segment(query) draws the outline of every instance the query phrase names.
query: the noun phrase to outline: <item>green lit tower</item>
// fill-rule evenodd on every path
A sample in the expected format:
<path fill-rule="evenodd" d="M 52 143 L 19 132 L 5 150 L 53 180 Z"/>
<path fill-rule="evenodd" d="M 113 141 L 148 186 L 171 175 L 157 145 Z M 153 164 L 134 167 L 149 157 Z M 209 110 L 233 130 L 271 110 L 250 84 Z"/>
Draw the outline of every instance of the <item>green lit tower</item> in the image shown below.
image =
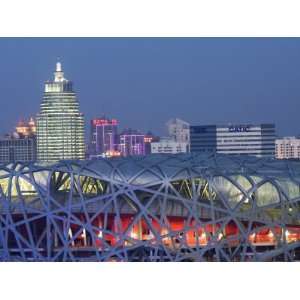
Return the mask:
<path fill-rule="evenodd" d="M 79 112 L 79 104 L 72 86 L 72 82 L 65 79 L 60 62 L 57 62 L 54 74 L 54 81 L 47 81 L 45 84 L 45 90 L 39 113 L 37 117 L 37 158 L 39 162 L 54 162 L 65 159 L 84 159 L 85 155 L 84 130 L 84 119 L 83 114 Z"/>

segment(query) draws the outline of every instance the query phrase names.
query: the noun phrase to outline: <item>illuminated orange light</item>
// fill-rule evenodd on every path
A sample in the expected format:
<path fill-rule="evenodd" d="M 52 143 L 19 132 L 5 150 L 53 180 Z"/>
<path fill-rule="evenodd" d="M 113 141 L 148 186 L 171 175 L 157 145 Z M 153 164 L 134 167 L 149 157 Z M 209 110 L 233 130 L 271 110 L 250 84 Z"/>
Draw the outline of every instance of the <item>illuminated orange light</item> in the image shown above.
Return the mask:
<path fill-rule="evenodd" d="M 256 235 L 257 234 L 254 233 L 250 234 L 249 238 L 250 237 L 252 239 L 254 239 Z"/>
<path fill-rule="evenodd" d="M 29 121 L 29 122 L 20 121 L 16 127 L 16 132 L 24 136 L 29 136 L 36 133 L 36 125 L 34 119 L 31 117 Z"/>
<path fill-rule="evenodd" d="M 144 142 L 147 143 L 151 143 L 153 139 L 152 137 L 144 137 Z"/>
<path fill-rule="evenodd" d="M 121 152 L 119 151 L 114 150 L 110 150 L 106 152 L 105 151 L 105 156 L 108 157 L 117 157 L 121 156 Z"/>

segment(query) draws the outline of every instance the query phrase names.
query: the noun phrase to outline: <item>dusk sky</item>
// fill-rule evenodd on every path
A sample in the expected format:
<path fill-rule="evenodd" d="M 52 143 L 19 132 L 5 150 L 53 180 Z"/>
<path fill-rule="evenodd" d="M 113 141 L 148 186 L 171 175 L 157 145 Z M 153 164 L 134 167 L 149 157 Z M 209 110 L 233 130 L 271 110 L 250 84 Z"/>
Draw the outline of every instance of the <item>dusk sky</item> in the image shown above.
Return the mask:
<path fill-rule="evenodd" d="M 1 134 L 12 131 L 18 120 L 34 116 L 39 110 L 39 106 L 43 95 L 44 81 L 52 79 L 57 58 L 61 60 L 66 79 L 73 80 L 81 110 L 85 115 L 86 127 L 92 117 L 101 117 L 104 113 L 107 117 L 119 119 L 121 128 L 129 127 L 164 135 L 165 124 L 169 118 L 178 117 L 193 124 L 254 123 L 275 122 L 279 135 L 300 135 L 300 38 L 124 38 L 0 38 L 0 81 L 1 97 L 0 130 Z"/>

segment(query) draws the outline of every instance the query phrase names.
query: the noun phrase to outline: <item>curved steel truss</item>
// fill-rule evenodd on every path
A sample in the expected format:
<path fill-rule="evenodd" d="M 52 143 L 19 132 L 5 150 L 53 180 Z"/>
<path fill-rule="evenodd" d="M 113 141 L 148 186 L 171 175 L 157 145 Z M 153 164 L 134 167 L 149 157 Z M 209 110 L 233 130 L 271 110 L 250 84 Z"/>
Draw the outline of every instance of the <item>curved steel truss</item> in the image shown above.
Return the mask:
<path fill-rule="evenodd" d="M 181 155 L 157 155 L 138 157 L 84 161 L 64 161 L 48 166 L 32 164 L 11 164 L 0 167 L 0 260 L 5 261 L 214 261 L 270 261 L 274 260 L 291 261 L 300 259 L 300 161 L 282 161 L 241 156 L 180 154 Z"/>

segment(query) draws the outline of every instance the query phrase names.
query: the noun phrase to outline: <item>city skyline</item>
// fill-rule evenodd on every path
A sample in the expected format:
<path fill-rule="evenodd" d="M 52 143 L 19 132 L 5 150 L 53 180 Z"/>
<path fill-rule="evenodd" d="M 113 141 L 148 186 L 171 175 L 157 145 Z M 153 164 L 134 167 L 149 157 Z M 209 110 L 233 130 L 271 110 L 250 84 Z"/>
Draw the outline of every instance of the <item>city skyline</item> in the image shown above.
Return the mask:
<path fill-rule="evenodd" d="M 63 64 L 66 71 L 75 83 L 75 87 L 85 118 L 86 131 L 88 131 L 88 120 L 105 115 L 119 120 L 121 127 L 131 127 L 145 132 L 149 130 L 161 135 L 165 135 L 165 124 L 170 118 L 178 117 L 192 124 L 252 123 L 265 122 L 275 123 L 278 135 L 296 135 L 300 133 L 298 126 L 297 109 L 300 90 L 298 86 L 300 61 L 299 57 L 300 39 L 254 39 L 174 38 L 165 39 L 157 38 L 74 38 L 39 38 L 35 39 L 1 38 L 0 42 L 2 53 L 0 58 L 1 66 L 0 76 L 2 84 L 2 96 L 5 102 L 5 114 L 1 114 L 0 122 L 1 134 L 11 131 L 17 121 L 38 114 L 44 82 L 48 80 L 58 57 Z"/>
<path fill-rule="evenodd" d="M 262 298 L 291 298 L 296 296 L 297 264 L 300 260 L 300 123 L 298 115 L 300 104 L 300 23 L 298 16 L 300 3 L 296 1 L 150 1 L 53 1 L 46 3 L 30 1 L 5 1 L 1 7 L 0 72 L 1 107 L 0 114 L 0 263 L 4 268 L 1 293 L 4 298 L 37 299 L 76 299 L 93 298 L 99 294 L 109 297 L 153 298 L 149 290 L 167 299 L 192 299 L 197 294 L 220 299 L 228 297 L 235 299 L 254 292 Z M 57 70 L 64 72 L 62 90 L 58 91 L 53 73 Z M 79 128 L 85 144 L 80 141 L 72 129 Z M 41 150 L 41 136 L 46 137 L 42 142 L 49 151 Z M 76 157 L 80 149 L 84 150 L 84 157 Z M 116 123 L 114 130 L 109 123 Z M 47 153 L 43 158 L 38 153 Z"/>

